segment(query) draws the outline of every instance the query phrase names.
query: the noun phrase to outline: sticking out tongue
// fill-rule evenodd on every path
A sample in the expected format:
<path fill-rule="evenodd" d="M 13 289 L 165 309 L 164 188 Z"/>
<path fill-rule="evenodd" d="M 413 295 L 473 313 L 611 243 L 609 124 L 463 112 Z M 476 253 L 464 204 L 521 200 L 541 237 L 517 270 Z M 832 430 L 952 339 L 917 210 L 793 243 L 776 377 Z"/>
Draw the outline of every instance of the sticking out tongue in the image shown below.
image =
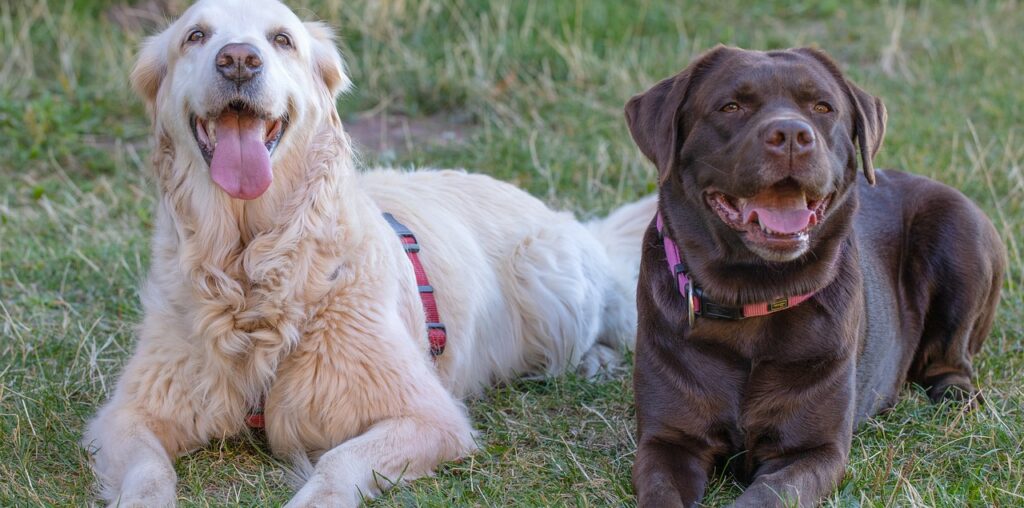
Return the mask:
<path fill-rule="evenodd" d="M 775 232 L 783 234 L 793 234 L 804 230 L 810 225 L 816 222 L 816 217 L 808 205 L 803 192 L 793 191 L 766 190 L 746 201 L 742 206 L 742 216 L 745 223 L 749 223 L 756 218 L 761 225 Z"/>
<path fill-rule="evenodd" d="M 270 154 L 265 145 L 265 123 L 262 119 L 233 111 L 227 111 L 216 120 L 216 134 L 217 142 L 210 165 L 211 177 L 218 186 L 233 198 L 249 200 L 257 198 L 265 192 L 272 180 Z"/>

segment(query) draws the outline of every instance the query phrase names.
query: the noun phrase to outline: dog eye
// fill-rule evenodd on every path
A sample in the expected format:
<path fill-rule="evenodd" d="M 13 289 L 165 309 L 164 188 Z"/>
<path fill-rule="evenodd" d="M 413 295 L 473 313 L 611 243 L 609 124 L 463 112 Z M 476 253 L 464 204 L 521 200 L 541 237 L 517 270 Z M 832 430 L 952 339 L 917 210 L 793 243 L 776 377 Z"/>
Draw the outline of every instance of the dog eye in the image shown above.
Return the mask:
<path fill-rule="evenodd" d="M 720 108 L 720 112 L 730 113 L 737 112 L 742 108 L 735 102 L 731 102 Z"/>
<path fill-rule="evenodd" d="M 186 40 L 191 43 L 195 43 L 200 41 L 205 38 L 205 33 L 200 30 L 192 30 L 188 35 Z"/>
<path fill-rule="evenodd" d="M 285 48 L 289 48 L 292 47 L 292 42 L 289 36 L 283 33 L 279 33 L 274 36 L 273 41 L 278 45 Z"/>
<path fill-rule="evenodd" d="M 833 109 L 831 105 L 825 102 L 819 102 L 813 107 L 814 112 L 819 113 L 829 113 L 833 111 Z"/>

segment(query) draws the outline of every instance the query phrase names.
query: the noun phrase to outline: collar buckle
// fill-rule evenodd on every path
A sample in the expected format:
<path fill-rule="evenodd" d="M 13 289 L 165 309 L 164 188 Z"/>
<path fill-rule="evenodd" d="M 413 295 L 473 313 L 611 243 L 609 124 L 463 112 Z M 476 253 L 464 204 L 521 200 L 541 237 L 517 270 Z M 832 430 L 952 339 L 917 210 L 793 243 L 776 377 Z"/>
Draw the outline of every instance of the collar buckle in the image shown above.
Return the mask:
<path fill-rule="evenodd" d="M 689 327 L 693 328 L 695 321 L 694 288 L 692 282 L 687 282 L 685 285 L 685 297 L 687 304 L 687 314 Z"/>

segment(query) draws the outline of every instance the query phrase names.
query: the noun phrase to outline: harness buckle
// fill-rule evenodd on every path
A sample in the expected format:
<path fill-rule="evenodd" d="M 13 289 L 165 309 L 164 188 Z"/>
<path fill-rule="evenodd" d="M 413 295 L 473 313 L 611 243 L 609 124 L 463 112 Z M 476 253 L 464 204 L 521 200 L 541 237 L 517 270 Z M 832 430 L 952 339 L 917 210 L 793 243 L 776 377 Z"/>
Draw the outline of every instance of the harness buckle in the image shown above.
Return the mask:
<path fill-rule="evenodd" d="M 695 319 L 694 290 L 692 282 L 688 282 L 685 286 L 685 297 L 687 305 L 687 310 L 688 324 L 691 329 L 694 325 Z M 677 271 L 682 266 L 681 264 L 677 265 Z"/>
<path fill-rule="evenodd" d="M 743 311 L 743 307 L 730 307 L 714 303 L 705 298 L 704 292 L 699 287 L 696 291 L 697 298 L 699 299 L 700 309 L 698 315 L 704 316 L 712 318 L 731 320 L 740 320 L 744 319 Z"/>
<path fill-rule="evenodd" d="M 431 322 L 426 323 L 428 339 L 430 346 L 430 352 L 433 358 L 444 354 L 446 342 L 446 328 L 443 323 Z M 440 332 L 440 336 L 436 338 L 436 335 L 431 333 L 436 330 Z"/>

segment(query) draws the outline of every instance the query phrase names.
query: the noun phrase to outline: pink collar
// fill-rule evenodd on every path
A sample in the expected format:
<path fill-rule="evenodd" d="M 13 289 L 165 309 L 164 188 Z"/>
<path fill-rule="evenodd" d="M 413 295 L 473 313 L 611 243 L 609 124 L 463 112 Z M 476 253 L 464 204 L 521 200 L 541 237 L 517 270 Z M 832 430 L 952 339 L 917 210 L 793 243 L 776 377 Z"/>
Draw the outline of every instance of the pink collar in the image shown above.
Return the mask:
<path fill-rule="evenodd" d="M 665 232 L 664 223 L 661 213 L 659 211 L 656 222 L 659 235 L 663 240 L 666 256 L 670 271 L 676 276 L 680 293 L 688 302 L 688 319 L 691 327 L 694 322 L 695 316 L 700 316 L 724 319 L 737 320 L 768 315 L 793 307 L 811 298 L 816 292 L 789 297 L 780 297 L 767 302 L 763 302 L 747 304 L 740 307 L 732 307 L 714 303 L 705 297 L 702 291 L 693 284 L 688 277 L 683 264 L 678 246 Z"/>

